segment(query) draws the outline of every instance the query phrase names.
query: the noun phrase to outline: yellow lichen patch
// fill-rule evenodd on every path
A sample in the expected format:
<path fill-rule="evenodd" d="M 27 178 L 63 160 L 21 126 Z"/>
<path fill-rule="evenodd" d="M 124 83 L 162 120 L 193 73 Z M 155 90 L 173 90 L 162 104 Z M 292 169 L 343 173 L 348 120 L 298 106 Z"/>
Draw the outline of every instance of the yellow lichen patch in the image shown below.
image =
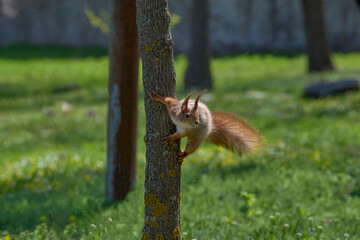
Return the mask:
<path fill-rule="evenodd" d="M 165 204 L 161 203 L 159 199 L 156 199 L 156 195 L 149 192 L 148 192 L 145 198 L 145 205 L 149 207 L 149 206 L 153 206 L 154 208 L 151 213 L 151 215 L 156 217 L 156 219 L 157 219 L 165 213 L 168 209 L 168 208 Z"/>
<path fill-rule="evenodd" d="M 155 62 L 156 60 L 157 62 L 161 60 L 159 58 L 155 58 Z"/>
<path fill-rule="evenodd" d="M 158 218 L 164 214 L 167 210 L 168 208 L 165 204 L 161 203 L 158 199 L 156 199 L 156 203 L 155 207 L 152 212 L 151 214 L 157 218 Z"/>
<path fill-rule="evenodd" d="M 154 42 L 150 45 L 153 47 L 155 46 L 156 42 L 157 41 L 152 41 Z"/>
<path fill-rule="evenodd" d="M 171 170 L 169 170 L 169 176 L 174 177 L 176 175 L 176 171 L 173 169 Z"/>
<path fill-rule="evenodd" d="M 158 233 L 157 233 L 155 237 L 155 240 L 165 240 L 163 235 L 162 235 Z"/>
<path fill-rule="evenodd" d="M 180 234 L 180 229 L 178 225 L 172 232 L 173 238 L 174 239 L 175 239 L 179 238 Z"/>
<path fill-rule="evenodd" d="M 150 44 L 146 44 L 145 46 L 145 50 L 150 51 L 153 49 L 148 45 Z"/>
<path fill-rule="evenodd" d="M 143 233 L 142 236 L 141 240 L 150 240 L 151 239 L 151 235 L 147 233 Z"/>
<path fill-rule="evenodd" d="M 165 178 L 165 176 L 166 176 L 164 172 L 163 171 L 160 175 L 161 178 Z"/>
<path fill-rule="evenodd" d="M 158 201 L 160 200 L 156 199 L 156 195 L 149 192 L 148 192 L 146 197 L 145 198 L 145 205 L 148 206 L 155 206 L 157 201 Z"/>
<path fill-rule="evenodd" d="M 150 225 L 152 227 L 153 227 L 157 228 L 158 226 L 158 222 L 156 221 L 146 221 L 145 224 Z"/>

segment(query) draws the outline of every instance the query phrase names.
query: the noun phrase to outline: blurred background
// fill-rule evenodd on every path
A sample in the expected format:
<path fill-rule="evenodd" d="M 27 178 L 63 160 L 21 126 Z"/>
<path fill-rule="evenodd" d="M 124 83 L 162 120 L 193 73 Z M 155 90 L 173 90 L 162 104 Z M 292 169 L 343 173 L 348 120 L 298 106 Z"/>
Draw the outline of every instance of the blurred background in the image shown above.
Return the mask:
<path fill-rule="evenodd" d="M 35 45 L 60 45 L 72 47 L 79 47 L 98 46 L 107 47 L 108 43 L 109 26 L 111 21 L 111 1 L 102 1 L 90 0 L 73 2 L 69 0 L 59 1 L 33 0 L 2 0 L 1 5 L 0 40 L 0 45 L 5 46 L 19 43 Z M 209 22 L 210 30 L 210 40 L 213 52 L 219 55 L 240 53 L 245 51 L 276 50 L 305 50 L 306 42 L 303 11 L 301 1 L 275 0 L 271 2 L 260 0 L 231 0 L 224 2 L 213 0 L 208 2 L 211 6 Z M 359 9 L 355 0 L 326 0 L 324 5 L 327 24 L 333 48 L 338 51 L 355 51 L 360 49 L 360 22 Z M 178 1 L 170 0 L 169 5 L 170 12 L 177 15 L 176 26 L 172 31 L 175 53 L 187 53 L 190 48 L 190 16 L 191 0 Z"/>

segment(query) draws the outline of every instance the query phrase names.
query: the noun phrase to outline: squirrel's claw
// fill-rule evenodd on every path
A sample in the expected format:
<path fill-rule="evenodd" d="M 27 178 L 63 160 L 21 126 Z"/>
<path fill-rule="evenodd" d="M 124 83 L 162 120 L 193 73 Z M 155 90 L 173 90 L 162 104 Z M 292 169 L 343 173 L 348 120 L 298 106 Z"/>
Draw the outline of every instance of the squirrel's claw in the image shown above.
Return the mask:
<path fill-rule="evenodd" d="M 178 156 L 178 161 L 180 165 L 183 163 L 183 159 L 187 156 L 187 153 L 185 151 L 181 151 L 177 154 Z"/>
<path fill-rule="evenodd" d="M 164 146 L 168 146 L 171 142 L 171 138 L 170 140 L 169 137 L 166 137 L 162 140 L 164 140 L 163 143 Z"/>

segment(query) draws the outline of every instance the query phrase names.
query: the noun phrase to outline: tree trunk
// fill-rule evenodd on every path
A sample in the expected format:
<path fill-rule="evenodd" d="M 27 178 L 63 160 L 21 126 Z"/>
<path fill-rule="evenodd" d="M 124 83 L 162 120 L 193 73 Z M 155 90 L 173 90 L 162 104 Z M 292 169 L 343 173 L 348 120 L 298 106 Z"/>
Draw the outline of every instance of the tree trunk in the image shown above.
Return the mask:
<path fill-rule="evenodd" d="M 323 0 L 302 0 L 303 6 L 305 22 L 306 36 L 307 42 L 308 64 L 309 72 L 314 71 L 333 70 L 334 68 L 331 59 L 331 46 L 328 34 L 326 27 L 324 9 L 324 4 Z"/>
<path fill-rule="evenodd" d="M 138 76 L 139 46 L 136 22 L 136 5 L 134 0 L 113 0 L 113 25 L 110 40 L 110 46 L 109 55 L 110 61 L 109 84 L 108 134 L 107 164 L 106 185 L 106 202 L 110 203 L 114 201 L 125 199 L 135 182 L 136 164 L 137 119 L 138 89 Z"/>
<path fill-rule="evenodd" d="M 360 10 L 360 0 L 355 0 L 356 3 Z"/>
<path fill-rule="evenodd" d="M 211 72 L 209 64 L 210 59 L 211 55 L 211 49 L 209 39 L 209 11 L 210 5 L 209 0 L 192 0 L 191 17 L 191 47 L 189 55 L 188 53 L 189 65 L 186 72 L 185 81 L 185 90 L 198 89 L 208 89 L 212 88 L 212 81 Z"/>
<path fill-rule="evenodd" d="M 145 92 L 146 132 L 145 140 L 146 148 L 145 191 L 145 223 L 143 231 L 142 239 L 180 239 L 180 181 L 181 167 L 177 160 L 177 154 L 180 150 L 179 141 L 177 141 L 167 147 L 163 146 L 163 138 L 175 132 L 176 128 L 171 121 L 168 113 L 164 105 L 149 98 L 146 92 L 155 92 L 161 95 L 175 97 L 176 95 L 176 87 L 173 52 L 173 43 L 170 31 L 170 14 L 168 10 L 168 4 L 167 0 L 137 0 L 137 22 L 140 39 L 140 52 L 142 59 L 144 94 Z"/>

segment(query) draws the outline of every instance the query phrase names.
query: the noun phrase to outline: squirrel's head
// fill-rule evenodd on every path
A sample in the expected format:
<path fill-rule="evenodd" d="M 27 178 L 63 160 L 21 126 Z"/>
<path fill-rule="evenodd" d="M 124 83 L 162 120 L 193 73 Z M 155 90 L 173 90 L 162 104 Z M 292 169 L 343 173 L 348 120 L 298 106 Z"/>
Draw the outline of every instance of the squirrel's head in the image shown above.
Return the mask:
<path fill-rule="evenodd" d="M 200 92 L 196 98 L 194 103 L 193 106 L 188 107 L 190 98 L 192 96 L 194 92 L 191 92 L 183 101 L 181 107 L 181 111 L 179 115 L 180 119 L 180 121 L 194 128 L 198 126 L 200 122 L 200 116 L 198 110 L 198 104 L 200 97 L 208 90 L 203 90 L 205 91 Z"/>

